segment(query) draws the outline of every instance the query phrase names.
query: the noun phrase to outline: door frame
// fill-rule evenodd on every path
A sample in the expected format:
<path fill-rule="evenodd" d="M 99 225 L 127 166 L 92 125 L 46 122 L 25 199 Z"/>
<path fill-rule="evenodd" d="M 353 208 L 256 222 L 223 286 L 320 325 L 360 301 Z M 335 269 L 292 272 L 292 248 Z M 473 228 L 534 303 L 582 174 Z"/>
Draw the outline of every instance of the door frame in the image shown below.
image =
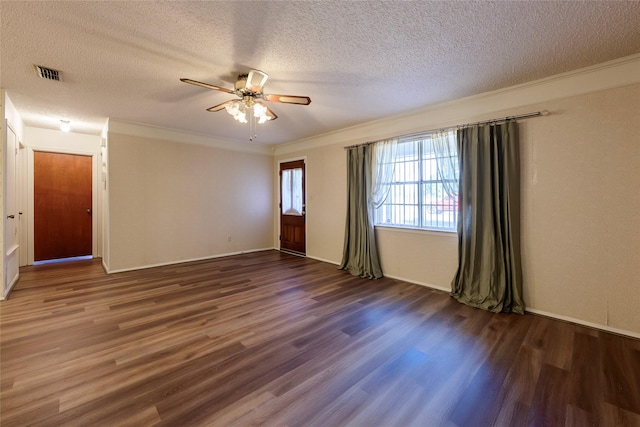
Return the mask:
<path fill-rule="evenodd" d="M 2 174 L 7 174 L 8 170 L 7 164 L 8 160 L 7 152 L 8 148 L 8 136 L 10 130 L 14 137 L 14 151 L 12 155 L 14 159 L 12 180 L 14 185 L 13 192 L 13 201 L 15 210 L 12 214 L 17 222 L 16 229 L 18 233 L 16 245 L 8 246 L 10 244 L 6 234 L 7 219 L 3 217 L 8 214 L 7 203 L 7 185 L 9 179 L 2 179 L 2 191 L 1 195 L 2 201 L 2 226 L 0 243 L 2 246 L 2 269 L 0 289 L 3 291 L 0 294 L 0 299 L 5 301 L 13 287 L 17 282 L 19 278 L 20 254 L 25 249 L 21 247 L 21 217 L 20 213 L 21 208 L 20 204 L 21 200 L 20 193 L 20 149 L 22 142 L 14 127 L 5 117 L 4 120 L 1 139 L 2 145 L 0 148 L 5 154 L 0 161 L 2 162 Z M 15 241 L 11 238 L 11 242 Z"/>
<path fill-rule="evenodd" d="M 102 214 L 98 207 L 98 157 L 99 153 L 93 151 L 81 150 L 60 149 L 48 147 L 29 146 L 27 153 L 27 189 L 28 193 L 27 197 L 28 205 L 27 209 L 28 227 L 28 254 L 27 265 L 33 265 L 35 256 L 34 253 L 34 151 L 62 154 L 81 155 L 91 157 L 92 165 L 92 211 L 95 215 L 92 215 L 92 255 L 94 258 L 98 256 L 98 228 L 99 218 Z"/>
<path fill-rule="evenodd" d="M 304 192 L 305 198 L 304 202 L 305 218 L 305 240 L 306 254 L 308 254 L 308 243 L 309 243 L 307 230 L 308 228 L 308 195 L 307 191 L 308 183 L 308 169 L 307 156 L 300 156 L 302 157 L 297 157 L 278 160 L 275 172 L 276 176 L 276 184 L 277 190 L 275 196 L 275 210 L 277 214 L 275 220 L 277 223 L 276 232 L 276 236 L 277 249 L 280 250 L 281 242 L 280 238 L 281 234 L 281 223 L 280 219 L 281 211 L 280 204 L 281 190 L 282 182 L 281 184 L 280 168 L 282 163 L 285 163 L 302 160 L 304 163 Z"/>

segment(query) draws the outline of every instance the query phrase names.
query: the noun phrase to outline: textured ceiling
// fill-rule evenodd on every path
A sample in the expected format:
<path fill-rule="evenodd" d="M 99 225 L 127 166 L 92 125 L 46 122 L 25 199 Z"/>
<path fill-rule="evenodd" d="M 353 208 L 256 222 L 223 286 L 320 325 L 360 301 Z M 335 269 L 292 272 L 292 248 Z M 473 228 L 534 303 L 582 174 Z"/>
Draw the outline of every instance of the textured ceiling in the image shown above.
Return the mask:
<path fill-rule="evenodd" d="M 71 120 L 74 131 L 98 134 L 108 117 L 202 134 L 221 139 L 248 141 L 248 125 L 241 125 L 224 112 L 210 113 L 204 109 L 234 97 L 179 82 L 184 77 L 232 88 L 238 73 L 257 68 L 270 74 L 264 92 L 311 96 L 310 106 L 270 103 L 279 120 L 258 126 L 258 139 L 252 143 L 271 144 L 286 142 L 429 106 L 437 103 L 518 84 L 640 52 L 640 2 L 552 2 L 530 1 L 504 2 L 348 1 L 294 2 L 290 1 L 142 2 L 15 2 L 1 1 L 1 86 L 6 90 L 27 126 L 56 127 L 60 119 Z M 46 81 L 37 77 L 33 63 L 63 71 L 63 82 Z"/>

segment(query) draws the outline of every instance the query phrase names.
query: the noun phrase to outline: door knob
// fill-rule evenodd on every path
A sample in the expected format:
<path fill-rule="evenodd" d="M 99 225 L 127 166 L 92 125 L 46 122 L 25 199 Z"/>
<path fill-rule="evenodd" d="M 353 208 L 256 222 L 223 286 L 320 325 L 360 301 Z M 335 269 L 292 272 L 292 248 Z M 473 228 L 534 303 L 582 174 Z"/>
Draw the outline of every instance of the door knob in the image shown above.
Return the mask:
<path fill-rule="evenodd" d="M 91 209 L 87 209 L 87 214 L 91 215 L 92 212 Z"/>
<path fill-rule="evenodd" d="M 13 219 L 16 217 L 13 215 L 8 215 L 7 218 L 9 219 Z"/>

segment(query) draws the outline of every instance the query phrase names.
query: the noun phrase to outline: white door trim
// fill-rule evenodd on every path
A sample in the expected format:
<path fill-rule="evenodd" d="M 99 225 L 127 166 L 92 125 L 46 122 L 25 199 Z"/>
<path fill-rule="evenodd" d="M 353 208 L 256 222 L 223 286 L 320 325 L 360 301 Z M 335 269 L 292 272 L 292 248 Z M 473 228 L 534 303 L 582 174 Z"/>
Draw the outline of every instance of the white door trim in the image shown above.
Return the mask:
<path fill-rule="evenodd" d="M 34 152 L 44 152 L 90 156 L 92 159 L 92 211 L 94 214 L 92 216 L 92 257 L 98 256 L 98 218 L 100 214 L 98 207 L 98 174 L 100 173 L 98 161 L 98 152 L 85 150 L 79 150 L 59 149 L 47 147 L 29 146 L 27 149 L 27 194 L 28 208 L 27 220 L 28 226 L 28 265 L 33 265 L 35 256 L 34 255 Z"/>

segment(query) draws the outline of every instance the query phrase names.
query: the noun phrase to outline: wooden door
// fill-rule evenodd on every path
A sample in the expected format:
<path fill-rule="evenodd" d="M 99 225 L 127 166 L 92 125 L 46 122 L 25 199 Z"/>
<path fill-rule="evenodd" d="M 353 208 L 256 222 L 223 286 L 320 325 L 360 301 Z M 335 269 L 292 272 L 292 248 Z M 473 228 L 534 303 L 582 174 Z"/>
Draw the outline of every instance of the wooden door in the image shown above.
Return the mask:
<path fill-rule="evenodd" d="M 302 254 L 306 254 L 305 193 L 305 167 L 304 160 L 280 163 L 280 202 L 279 206 L 280 218 L 280 249 L 286 251 Z"/>
<path fill-rule="evenodd" d="M 34 152 L 34 260 L 36 261 L 92 255 L 92 158 L 88 156 L 43 152 Z"/>

